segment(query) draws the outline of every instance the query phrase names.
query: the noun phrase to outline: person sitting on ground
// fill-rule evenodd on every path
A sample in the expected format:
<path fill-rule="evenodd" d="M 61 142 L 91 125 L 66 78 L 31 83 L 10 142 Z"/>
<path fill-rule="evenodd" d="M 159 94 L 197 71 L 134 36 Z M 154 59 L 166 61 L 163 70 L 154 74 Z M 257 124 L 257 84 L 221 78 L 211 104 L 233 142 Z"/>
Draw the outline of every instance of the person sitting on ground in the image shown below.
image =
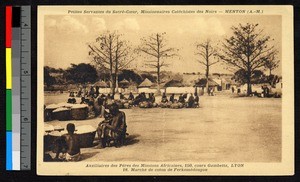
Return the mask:
<path fill-rule="evenodd" d="M 163 103 L 167 103 L 168 101 L 165 91 L 162 96 L 161 102 Z"/>
<path fill-rule="evenodd" d="M 188 94 L 185 92 L 185 94 L 183 94 L 183 98 L 186 99 L 187 99 Z"/>
<path fill-rule="evenodd" d="M 194 94 L 190 94 L 190 96 L 187 103 L 187 107 L 189 108 L 193 108 L 194 107 L 194 103 L 195 101 L 193 95 Z"/>
<path fill-rule="evenodd" d="M 125 94 L 120 93 L 120 99 L 123 99 L 121 100 L 126 99 L 124 95 Z"/>
<path fill-rule="evenodd" d="M 128 100 L 134 100 L 134 96 L 131 91 L 128 98 Z"/>
<path fill-rule="evenodd" d="M 80 104 L 85 104 L 85 97 L 81 97 L 81 101 Z"/>
<path fill-rule="evenodd" d="M 182 94 L 180 94 L 179 97 L 178 102 L 182 103 L 183 105 L 185 102 L 185 100 Z"/>
<path fill-rule="evenodd" d="M 173 104 L 174 103 L 174 99 L 175 95 L 174 92 L 170 97 L 169 101 L 170 100 Z"/>
<path fill-rule="evenodd" d="M 197 93 L 193 94 L 195 95 L 195 100 L 194 100 L 196 108 L 197 107 L 199 107 L 199 97 Z"/>
<path fill-rule="evenodd" d="M 127 129 L 125 112 L 119 111 L 118 105 L 114 103 L 109 108 L 109 114 L 110 116 L 104 121 L 98 124 L 97 133 L 100 139 L 100 143 L 98 147 L 101 148 L 105 148 L 107 144 L 107 142 L 110 142 L 111 138 L 115 143 L 115 147 L 119 147 L 124 144 L 124 140 L 126 135 L 126 127 Z"/>
<path fill-rule="evenodd" d="M 88 119 L 94 118 L 96 116 L 95 112 L 94 103 L 93 101 L 89 101 L 88 104 Z"/>
<path fill-rule="evenodd" d="M 61 152 L 64 152 L 64 148 L 66 148 L 66 152 L 61 159 L 65 161 L 79 161 L 80 159 L 81 154 L 80 153 L 80 147 L 79 138 L 77 134 L 74 134 L 75 129 L 75 125 L 72 123 L 68 123 L 67 125 L 67 129 L 68 133 L 61 136 L 56 142 L 58 149 L 56 152 L 56 154 L 55 159 L 59 159 L 59 156 Z"/>
<path fill-rule="evenodd" d="M 150 101 L 151 103 L 155 103 L 155 98 L 154 93 L 151 93 L 150 96 Z"/>

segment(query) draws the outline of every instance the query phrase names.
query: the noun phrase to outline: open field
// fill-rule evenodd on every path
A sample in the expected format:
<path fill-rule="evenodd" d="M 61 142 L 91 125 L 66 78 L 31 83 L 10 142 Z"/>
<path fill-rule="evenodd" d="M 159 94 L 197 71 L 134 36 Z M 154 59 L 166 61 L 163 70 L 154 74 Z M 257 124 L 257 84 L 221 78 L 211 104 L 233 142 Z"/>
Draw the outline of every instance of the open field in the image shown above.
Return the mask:
<path fill-rule="evenodd" d="M 104 149 L 84 148 L 81 150 L 85 161 L 167 161 L 220 162 L 281 162 L 281 99 L 249 97 L 237 98 L 233 98 L 228 95 L 218 95 L 213 97 L 205 96 L 200 97 L 200 108 L 190 109 L 178 109 L 156 108 L 146 109 L 136 108 L 125 110 L 127 118 L 128 131 L 127 145 L 120 148 L 110 147 Z M 68 122 L 73 122 L 76 126 L 89 124 L 96 127 L 101 120 L 99 117 L 94 119 L 79 121 L 55 121 L 47 122 L 47 124 L 66 126 Z M 45 96 L 45 104 L 64 102 L 68 99 L 66 94 Z"/>

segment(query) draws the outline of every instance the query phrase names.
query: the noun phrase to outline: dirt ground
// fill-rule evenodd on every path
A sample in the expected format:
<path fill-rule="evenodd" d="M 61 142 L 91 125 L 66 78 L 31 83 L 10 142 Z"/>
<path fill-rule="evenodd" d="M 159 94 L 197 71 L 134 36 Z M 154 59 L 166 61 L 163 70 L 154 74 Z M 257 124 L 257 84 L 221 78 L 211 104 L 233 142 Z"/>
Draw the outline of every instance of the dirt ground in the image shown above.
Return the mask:
<path fill-rule="evenodd" d="M 137 108 L 122 110 L 126 113 L 129 137 L 128 135 L 126 142 L 126 146 L 120 148 L 110 147 L 104 149 L 86 148 L 81 149 L 84 161 L 151 161 L 160 162 L 165 161 L 171 162 L 175 161 L 214 162 L 281 162 L 281 99 L 249 97 L 237 98 L 233 98 L 229 95 L 218 95 L 216 96 L 204 96 L 200 97 L 200 108 L 190 109 L 179 109 L 157 108 L 145 109 Z M 58 125 L 65 127 L 69 122 L 73 122 L 76 126 L 83 125 L 91 125 L 96 127 L 101 120 L 99 117 L 94 119 L 78 121 L 56 121 L 47 122 L 47 124 Z M 62 102 L 67 100 L 67 94 L 45 96 L 45 104 L 56 103 Z"/>

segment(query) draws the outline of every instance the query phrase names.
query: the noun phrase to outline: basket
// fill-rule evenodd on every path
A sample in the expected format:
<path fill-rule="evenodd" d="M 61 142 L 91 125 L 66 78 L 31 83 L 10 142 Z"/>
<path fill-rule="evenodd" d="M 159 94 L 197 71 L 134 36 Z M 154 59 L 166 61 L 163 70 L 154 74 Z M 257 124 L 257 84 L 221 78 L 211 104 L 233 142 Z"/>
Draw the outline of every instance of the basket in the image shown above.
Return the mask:
<path fill-rule="evenodd" d="M 79 146 L 82 148 L 86 148 L 91 147 L 93 146 L 93 142 L 95 138 L 96 130 L 95 128 L 89 125 L 84 125 L 82 126 L 78 126 L 77 129 L 76 133 L 79 137 L 79 142 L 80 142 Z"/>
<path fill-rule="evenodd" d="M 59 121 L 63 121 L 70 120 L 71 118 L 70 109 L 68 108 L 60 108 L 56 109 L 52 112 L 56 120 L 57 118 Z"/>
<path fill-rule="evenodd" d="M 71 109 L 70 114 L 72 119 L 77 120 L 83 120 L 87 118 L 88 114 L 88 110 L 86 105 L 80 104 L 80 107 L 79 105 L 77 106 L 74 105 Z"/>
<path fill-rule="evenodd" d="M 62 132 L 56 131 L 52 131 L 54 132 L 50 132 L 49 134 L 44 135 L 44 151 L 48 151 L 52 150 L 52 147 L 55 141 L 64 134 L 68 133 L 64 131 Z"/>
<path fill-rule="evenodd" d="M 59 106 L 55 104 L 51 104 L 47 106 L 44 111 L 45 121 L 50 121 L 55 119 L 53 116 L 53 111 L 59 107 Z"/>

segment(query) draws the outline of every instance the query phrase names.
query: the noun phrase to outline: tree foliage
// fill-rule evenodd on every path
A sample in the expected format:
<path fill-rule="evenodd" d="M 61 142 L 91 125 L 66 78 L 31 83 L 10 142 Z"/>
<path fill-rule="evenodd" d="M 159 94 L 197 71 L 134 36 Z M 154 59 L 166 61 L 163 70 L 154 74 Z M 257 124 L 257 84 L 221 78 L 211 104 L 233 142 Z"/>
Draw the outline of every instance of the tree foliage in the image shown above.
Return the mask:
<path fill-rule="evenodd" d="M 92 65 L 83 63 L 81 63 L 77 65 L 75 64 L 71 64 L 71 67 L 67 68 L 64 74 L 64 76 L 70 84 L 71 83 L 79 83 L 83 84 L 88 83 L 93 83 L 97 81 L 97 73 L 96 69 Z"/>
<path fill-rule="evenodd" d="M 117 82 L 119 71 L 127 67 L 134 59 L 131 48 L 130 47 L 128 41 L 122 39 L 122 35 L 117 33 L 118 32 L 111 32 L 107 31 L 109 32 L 104 33 L 97 37 L 95 42 L 88 45 L 89 49 L 90 49 L 89 54 L 92 58 L 93 62 L 99 67 L 104 67 L 110 70 L 110 79 L 112 92 L 114 95 Z"/>
<path fill-rule="evenodd" d="M 225 39 L 225 42 L 223 42 L 223 46 L 222 53 L 219 54 L 219 58 L 223 61 L 228 64 L 230 68 L 241 69 L 245 71 L 246 76 L 247 90 L 247 94 L 250 94 L 252 92 L 251 87 L 251 78 L 255 70 L 262 69 L 266 64 L 266 62 L 273 58 L 277 53 L 276 48 L 272 45 L 270 45 L 271 37 L 263 34 L 263 30 L 258 30 L 258 24 L 251 24 L 247 23 L 246 25 L 239 24 L 238 26 L 232 26 L 233 35 L 229 38 Z"/>
<path fill-rule="evenodd" d="M 219 62 L 220 61 L 215 59 L 217 53 L 217 49 L 214 47 L 209 39 L 207 39 L 207 40 L 203 42 L 196 45 L 197 49 L 196 53 L 195 54 L 200 57 L 197 60 L 199 63 L 205 67 L 205 72 L 206 80 L 207 86 L 206 84 L 207 91 L 208 93 L 208 85 L 209 73 L 210 67 Z"/>
<path fill-rule="evenodd" d="M 51 69 L 50 67 L 46 66 L 44 68 L 44 82 L 48 87 L 56 83 L 56 82 L 55 78 L 50 75 Z"/>
<path fill-rule="evenodd" d="M 177 52 L 178 50 L 172 47 L 168 47 L 166 38 L 165 37 L 166 33 L 158 33 L 148 36 L 150 37 L 145 37 L 141 39 L 141 44 L 138 48 L 138 51 L 150 57 L 151 58 L 147 60 L 145 65 L 156 70 L 157 78 L 157 89 L 159 93 L 161 91 L 160 90 L 159 86 L 161 82 L 160 76 L 162 68 L 164 67 L 168 67 L 169 65 L 167 62 L 168 58 L 173 58 L 171 57 L 177 56 Z"/>

